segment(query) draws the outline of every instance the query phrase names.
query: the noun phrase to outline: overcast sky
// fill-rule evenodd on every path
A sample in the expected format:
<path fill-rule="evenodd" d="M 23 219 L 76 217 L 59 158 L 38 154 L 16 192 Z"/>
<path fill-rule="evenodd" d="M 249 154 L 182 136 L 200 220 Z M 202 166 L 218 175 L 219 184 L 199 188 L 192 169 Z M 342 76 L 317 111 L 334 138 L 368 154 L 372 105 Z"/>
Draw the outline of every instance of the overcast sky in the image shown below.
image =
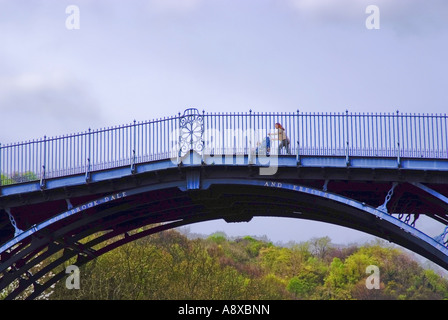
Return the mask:
<path fill-rule="evenodd" d="M 268 111 L 341 112 L 347 110 L 355 112 L 414 112 L 443 113 L 447 112 L 448 40 L 448 0 L 212 0 L 84 0 L 80 1 L 42 0 L 0 0 L 0 140 L 2 144 L 81 131 L 177 114 L 190 106 L 207 111 Z M 224 230 L 229 233 L 266 234 L 275 241 L 306 240 L 313 236 L 329 236 L 336 242 L 348 242 L 366 238 L 363 234 L 315 223 L 301 221 L 256 219 L 250 223 L 229 226 L 224 223 L 210 223 L 191 227 L 191 232 Z M 367 5 L 376 5 L 380 11 L 380 29 L 366 29 Z M 79 9 L 79 29 L 69 30 L 66 26 L 68 5 L 76 5 Z"/>

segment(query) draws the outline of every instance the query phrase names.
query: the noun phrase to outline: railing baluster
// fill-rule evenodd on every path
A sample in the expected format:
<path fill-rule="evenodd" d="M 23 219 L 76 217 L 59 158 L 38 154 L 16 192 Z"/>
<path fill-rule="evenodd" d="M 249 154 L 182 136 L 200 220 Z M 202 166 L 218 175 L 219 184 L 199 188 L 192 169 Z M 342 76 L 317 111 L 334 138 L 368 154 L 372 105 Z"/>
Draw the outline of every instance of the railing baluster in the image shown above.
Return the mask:
<path fill-rule="evenodd" d="M 5 179 L 3 173 L 2 160 L 3 150 L 1 142 L 0 145 L 0 197 L 2 193 L 2 192 L 1 188 L 4 182 L 3 183 L 3 179 Z"/>
<path fill-rule="evenodd" d="M 44 150 L 43 153 L 43 160 L 42 171 L 40 185 L 41 188 L 44 188 L 45 182 L 46 159 L 46 136 L 44 136 L 43 145 Z"/>

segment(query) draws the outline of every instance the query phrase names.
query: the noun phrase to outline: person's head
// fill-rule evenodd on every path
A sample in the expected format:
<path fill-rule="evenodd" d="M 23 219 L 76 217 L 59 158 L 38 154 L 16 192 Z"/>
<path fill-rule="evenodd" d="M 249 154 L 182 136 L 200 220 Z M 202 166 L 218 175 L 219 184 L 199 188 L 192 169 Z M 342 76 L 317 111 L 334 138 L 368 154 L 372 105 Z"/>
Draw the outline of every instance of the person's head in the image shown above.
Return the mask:
<path fill-rule="evenodd" d="M 275 128 L 277 129 L 281 128 L 279 129 L 284 129 L 281 124 L 277 122 L 276 124 L 275 122 Z"/>

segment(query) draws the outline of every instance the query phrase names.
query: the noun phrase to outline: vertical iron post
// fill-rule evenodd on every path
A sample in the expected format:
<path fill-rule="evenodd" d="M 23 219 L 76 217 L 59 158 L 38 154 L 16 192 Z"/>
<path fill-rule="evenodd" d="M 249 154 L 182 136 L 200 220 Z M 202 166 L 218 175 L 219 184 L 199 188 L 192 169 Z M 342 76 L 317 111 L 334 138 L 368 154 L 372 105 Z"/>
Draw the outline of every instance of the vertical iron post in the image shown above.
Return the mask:
<path fill-rule="evenodd" d="M 178 145 L 179 149 L 177 152 L 177 165 L 180 166 L 180 162 L 181 160 L 180 156 L 181 152 L 181 139 L 182 141 L 181 132 L 181 128 L 180 124 L 181 118 L 181 114 L 179 111 L 178 115 L 178 119 L 179 127 Z"/>
<path fill-rule="evenodd" d="M 2 194 L 1 190 L 2 184 L 3 181 L 1 180 L 3 179 L 2 174 L 2 145 L 0 142 L 0 195 Z"/>
<path fill-rule="evenodd" d="M 348 167 L 350 165 L 349 156 L 349 138 L 348 131 L 349 133 L 348 126 L 348 110 L 346 110 L 346 122 L 345 120 L 346 126 L 346 131 L 345 129 L 346 135 L 346 166 Z"/>
<path fill-rule="evenodd" d="M 249 112 L 249 136 L 248 154 L 248 164 L 251 165 L 253 164 L 252 145 L 252 143 L 254 135 L 252 131 L 252 109 L 250 109 Z M 247 114 L 246 115 L 247 117 Z"/>
<path fill-rule="evenodd" d="M 201 136 L 203 148 L 201 154 L 201 165 L 203 165 L 205 164 L 204 155 L 205 151 L 205 147 L 204 130 L 205 130 L 204 127 L 205 111 L 203 108 L 202 115 L 202 120 L 203 122 L 201 132 Z"/>
<path fill-rule="evenodd" d="M 90 172 L 91 154 L 91 128 L 89 128 L 88 131 L 88 155 L 86 164 L 86 168 L 85 179 L 86 183 L 90 182 Z"/>
<path fill-rule="evenodd" d="M 401 165 L 400 154 L 400 135 L 399 118 L 399 110 L 396 111 L 397 117 L 396 116 L 397 120 L 397 166 L 399 169 Z"/>
<path fill-rule="evenodd" d="M 299 115 L 299 110 L 297 110 L 297 146 L 296 159 L 296 163 L 298 166 L 301 165 L 300 152 L 300 132 Z"/>
<path fill-rule="evenodd" d="M 447 116 L 445 112 L 444 116 L 445 122 L 445 140 L 446 154 L 446 158 L 448 158 L 448 127 Z"/>
<path fill-rule="evenodd" d="M 43 160 L 42 171 L 40 184 L 40 188 L 43 189 L 45 188 L 45 183 L 46 165 L 46 136 L 44 136 L 44 140 L 43 141 L 44 145 Z"/>
<path fill-rule="evenodd" d="M 135 169 L 136 151 L 136 121 L 134 118 L 133 127 L 133 136 L 134 134 L 133 141 L 132 159 L 131 166 L 131 173 L 133 174 L 135 173 Z"/>

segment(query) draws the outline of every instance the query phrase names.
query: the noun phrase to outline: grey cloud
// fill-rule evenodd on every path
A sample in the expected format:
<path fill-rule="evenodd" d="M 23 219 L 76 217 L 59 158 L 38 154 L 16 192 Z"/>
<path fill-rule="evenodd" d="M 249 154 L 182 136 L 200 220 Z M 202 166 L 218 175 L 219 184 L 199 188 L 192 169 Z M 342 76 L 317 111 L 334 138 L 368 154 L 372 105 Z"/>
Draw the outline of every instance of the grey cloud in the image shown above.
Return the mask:
<path fill-rule="evenodd" d="M 0 116 L 1 120 L 0 133 L 1 142 L 14 142 L 36 138 L 35 134 L 46 135 L 55 135 L 72 133 L 74 131 L 82 131 L 86 129 L 88 124 L 97 122 L 101 117 L 100 109 L 97 102 L 92 97 L 88 88 L 81 82 L 53 76 L 27 75 L 0 78 Z M 31 136 L 28 132 L 33 132 Z"/>
<path fill-rule="evenodd" d="M 316 21 L 320 23 L 332 23 L 336 22 L 349 24 L 364 25 L 364 22 L 368 15 L 365 11 L 368 5 L 376 5 L 380 11 L 381 23 L 382 29 L 389 28 L 401 34 L 406 33 L 437 32 L 437 28 L 446 28 L 446 18 L 448 15 L 448 1 L 444 0 L 420 1 L 422 0 L 341 0 L 337 1 L 329 0 L 287 0 L 290 6 L 295 9 L 302 18 L 306 20 Z"/>

